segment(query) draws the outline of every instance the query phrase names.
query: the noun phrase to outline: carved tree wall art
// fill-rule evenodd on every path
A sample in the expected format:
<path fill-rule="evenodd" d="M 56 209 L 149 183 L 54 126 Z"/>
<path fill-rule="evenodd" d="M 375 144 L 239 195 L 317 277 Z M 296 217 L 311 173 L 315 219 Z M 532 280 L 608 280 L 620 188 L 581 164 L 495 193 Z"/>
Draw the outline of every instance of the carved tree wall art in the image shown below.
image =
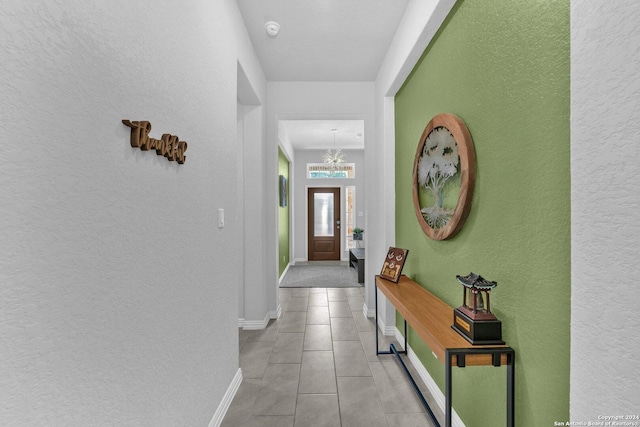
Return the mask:
<path fill-rule="evenodd" d="M 476 163 L 472 138 L 464 122 L 456 115 L 446 113 L 437 115 L 430 120 L 421 136 L 414 160 L 413 177 L 413 198 L 416 215 L 423 231 L 433 240 L 445 240 L 454 236 L 462 227 L 470 211 L 476 176 Z"/>

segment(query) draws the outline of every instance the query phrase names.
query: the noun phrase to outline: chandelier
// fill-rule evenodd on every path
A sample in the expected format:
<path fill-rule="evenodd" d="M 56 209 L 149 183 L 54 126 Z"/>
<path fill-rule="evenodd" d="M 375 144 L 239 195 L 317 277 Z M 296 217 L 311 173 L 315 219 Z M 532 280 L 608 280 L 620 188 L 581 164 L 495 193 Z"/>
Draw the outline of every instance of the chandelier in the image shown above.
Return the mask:
<path fill-rule="evenodd" d="M 324 164 L 332 170 L 335 170 L 339 166 L 346 162 L 346 156 L 344 152 L 340 149 L 336 147 L 336 137 L 337 129 L 332 129 L 331 131 L 333 134 L 333 149 L 329 149 L 324 154 L 322 158 Z"/>

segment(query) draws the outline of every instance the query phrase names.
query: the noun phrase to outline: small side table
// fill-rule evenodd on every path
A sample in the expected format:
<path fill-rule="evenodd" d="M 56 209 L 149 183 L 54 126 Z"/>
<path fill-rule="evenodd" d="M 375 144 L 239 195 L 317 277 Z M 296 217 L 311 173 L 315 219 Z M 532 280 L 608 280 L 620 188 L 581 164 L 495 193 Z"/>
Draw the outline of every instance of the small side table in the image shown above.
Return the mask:
<path fill-rule="evenodd" d="M 358 276 L 358 283 L 364 283 L 365 261 L 365 248 L 352 248 L 349 252 L 350 262 L 350 266 L 356 269 Z"/>

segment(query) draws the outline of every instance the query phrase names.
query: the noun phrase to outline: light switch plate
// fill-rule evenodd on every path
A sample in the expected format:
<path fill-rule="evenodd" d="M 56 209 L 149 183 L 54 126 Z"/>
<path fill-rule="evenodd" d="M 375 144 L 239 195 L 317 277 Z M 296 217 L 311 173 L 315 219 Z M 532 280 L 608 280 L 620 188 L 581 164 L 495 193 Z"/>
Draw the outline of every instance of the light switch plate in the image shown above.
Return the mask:
<path fill-rule="evenodd" d="M 220 208 L 219 210 L 218 208 L 218 228 L 223 228 L 224 226 L 224 209 Z"/>

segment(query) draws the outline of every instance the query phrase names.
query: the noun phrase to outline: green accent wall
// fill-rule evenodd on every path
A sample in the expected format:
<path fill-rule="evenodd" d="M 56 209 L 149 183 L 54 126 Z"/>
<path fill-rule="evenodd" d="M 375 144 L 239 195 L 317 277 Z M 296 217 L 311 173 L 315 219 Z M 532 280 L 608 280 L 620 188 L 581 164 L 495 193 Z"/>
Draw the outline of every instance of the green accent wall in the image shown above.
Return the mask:
<path fill-rule="evenodd" d="M 516 425 L 523 427 L 549 426 L 569 419 L 570 325 L 570 152 L 569 1 L 460 0 L 455 6 L 396 97 L 396 245 L 411 250 L 403 272 L 453 307 L 461 305 L 462 291 L 454 276 L 474 272 L 499 283 L 491 295 L 491 309 L 503 323 L 503 339 L 516 350 Z M 458 235 L 448 241 L 432 241 L 422 232 L 415 215 L 412 198 L 412 166 L 420 136 L 431 117 L 444 112 L 454 113 L 464 120 L 473 138 L 477 160 L 477 180 L 469 217 Z M 506 413 L 506 368 L 469 367 L 453 370 L 453 406 L 467 427 L 493 427 L 504 424 Z M 444 390 L 444 365 L 433 357 L 430 349 L 410 329 L 409 343 L 440 388 Z M 396 324 L 402 330 L 399 316 Z"/>
<path fill-rule="evenodd" d="M 288 194 L 288 201 L 286 207 L 278 206 L 278 234 L 279 256 L 279 276 L 282 276 L 289 262 L 289 255 L 290 251 L 289 247 L 290 237 L 289 217 L 290 201 L 290 194 Z M 289 171 L 289 162 L 287 158 L 280 147 L 278 149 L 278 174 L 284 176 L 287 181 L 287 186 L 290 186 Z"/>

